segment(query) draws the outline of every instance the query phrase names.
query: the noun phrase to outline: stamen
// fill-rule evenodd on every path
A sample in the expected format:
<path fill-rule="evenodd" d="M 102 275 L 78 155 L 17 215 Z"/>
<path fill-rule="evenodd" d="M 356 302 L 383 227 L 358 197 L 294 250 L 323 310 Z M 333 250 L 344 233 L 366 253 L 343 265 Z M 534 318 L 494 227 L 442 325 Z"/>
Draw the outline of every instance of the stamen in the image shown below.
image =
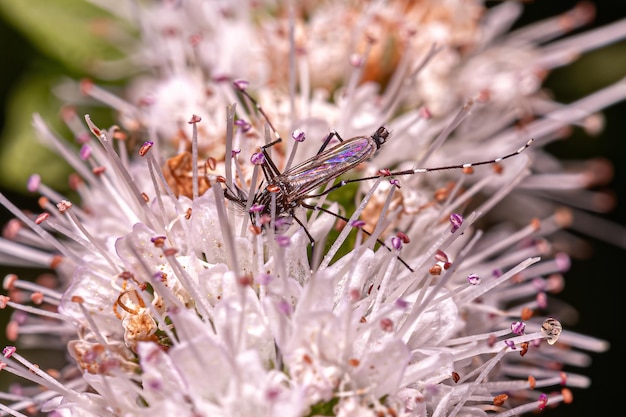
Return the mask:
<path fill-rule="evenodd" d="M 290 152 L 287 162 L 284 168 L 284 171 L 290 170 L 289 169 L 297 152 L 298 147 L 299 143 L 303 142 L 306 138 L 304 132 L 298 129 L 297 129 L 292 132 L 291 136 L 294 141 L 292 146 Z"/>
<path fill-rule="evenodd" d="M 104 147 L 118 175 L 124 180 L 123 182 L 130 191 L 139 207 L 141 207 L 141 212 L 145 215 L 145 219 L 151 229 L 159 230 L 158 226 L 159 224 L 151 210 L 148 209 L 147 204 L 143 198 L 136 184 L 113 149 L 111 145 L 107 134 L 96 126 L 91 120 L 89 115 L 85 115 L 85 119 L 92 132 L 99 140 Z"/>
<path fill-rule="evenodd" d="M 387 212 L 392 202 L 395 190 L 395 187 L 391 187 L 388 192 L 387 197 L 379 215 L 379 219 L 376 223 L 374 230 L 366 243 L 366 247 L 374 243 L 377 238 L 381 235 L 388 225 L 384 220 Z"/>
<path fill-rule="evenodd" d="M 332 259 L 339 249 L 347 237 L 351 229 L 349 228 L 344 228 L 339 235 L 335 240 L 333 244 L 324 257 L 321 263 L 318 268 L 320 271 L 328 267 Z M 354 212 L 350 218 L 349 223 L 356 221 L 367 204 L 383 177 L 379 177 L 371 188 L 368 192 L 364 197 L 359 206 Z"/>
<path fill-rule="evenodd" d="M 78 259 L 74 257 L 73 251 L 71 251 L 64 245 L 29 218 L 5 197 L 4 194 L 0 193 L 0 205 L 2 205 L 6 208 L 16 217 L 29 227 L 45 241 L 56 249 L 66 257 L 77 261 Z"/>
<path fill-rule="evenodd" d="M 288 65 L 288 85 L 290 109 L 289 115 L 291 116 L 290 125 L 292 129 L 298 117 L 296 110 L 295 100 L 297 79 L 296 78 L 296 44 L 295 35 L 296 21 L 294 4 L 290 3 L 288 5 L 288 32 L 289 42 Z M 290 166 L 288 162 L 285 169 L 286 169 Z"/>
<path fill-rule="evenodd" d="M 197 306 L 201 318 L 206 322 L 210 321 L 213 316 L 213 308 L 209 303 L 207 297 L 203 295 L 202 290 L 197 286 L 196 282 L 182 266 L 178 261 L 175 255 L 168 252 L 168 248 L 163 248 L 163 253 L 182 285 L 192 294 Z"/>
<path fill-rule="evenodd" d="M 571 62 L 583 53 L 613 43 L 622 39 L 626 36 L 626 18 L 613 23 L 605 25 L 595 30 L 587 31 L 577 35 L 569 36 L 566 38 L 549 44 L 542 49 L 542 54 L 541 59 L 536 63 L 543 68 L 550 69 L 565 65 Z"/>
<path fill-rule="evenodd" d="M 560 15 L 541 20 L 537 22 L 529 24 L 507 35 L 508 41 L 518 44 L 543 44 L 551 40 L 559 37 L 577 28 L 587 24 L 592 20 L 595 14 L 595 8 L 591 2 L 581 2 L 572 9 Z"/>
<path fill-rule="evenodd" d="M 66 141 L 59 138 L 53 134 L 43 119 L 38 113 L 33 116 L 33 125 L 37 134 L 44 143 L 51 145 L 54 149 L 63 159 L 69 163 L 74 170 L 76 170 L 81 177 L 91 184 L 97 183 L 97 179 L 93 173 L 89 170 L 76 154 L 74 150 L 69 147 Z M 51 199 L 58 201 L 54 198 Z"/>
<path fill-rule="evenodd" d="M 473 101 L 469 100 L 463 106 L 442 131 L 433 142 L 428 149 L 415 164 L 415 167 L 423 166 L 425 162 L 429 159 L 431 155 L 439 149 L 450 135 L 469 115 L 473 106 Z"/>
<path fill-rule="evenodd" d="M 52 264 L 54 259 L 54 255 L 44 251 L 42 251 L 1 238 L 0 239 L 0 262 L 4 265 L 9 265 L 19 267 L 37 266 L 43 268 L 49 268 Z"/>
<path fill-rule="evenodd" d="M 232 161 L 235 157 L 233 153 L 234 123 L 235 112 L 236 108 L 236 104 L 232 104 L 227 106 L 226 111 L 226 129 L 225 152 L 226 158 L 224 166 L 224 173 L 226 181 L 226 185 L 227 189 L 233 189 Z"/>
<path fill-rule="evenodd" d="M 535 263 L 539 262 L 540 258 L 529 258 L 507 272 L 496 280 L 491 280 L 483 282 L 480 286 L 472 286 L 463 297 L 459 297 L 456 301 L 458 305 L 463 305 L 468 304 L 473 300 L 483 295 L 498 285 L 500 285 L 517 274 Z"/>
<path fill-rule="evenodd" d="M 545 146 L 547 137 L 558 130 L 586 117 L 626 98 L 626 80 L 623 79 L 615 83 L 568 105 L 562 109 L 553 112 L 542 118 L 529 123 L 524 126 L 524 130 L 528 135 L 536 140 L 540 146 Z M 497 149 L 503 143 L 509 143 L 518 139 L 519 135 L 518 129 L 511 128 L 493 137 L 488 143 L 484 143 L 484 147 L 493 147 Z"/>
<path fill-rule="evenodd" d="M 72 319 L 64 315 L 39 308 L 31 306 L 21 304 L 11 301 L 5 299 L 6 306 L 13 308 L 13 309 L 37 316 L 39 316 L 58 320 L 64 322 L 71 323 Z"/>
<path fill-rule="evenodd" d="M 138 109 L 128 102 L 100 87 L 88 80 L 81 80 L 81 91 L 85 94 L 107 105 L 123 114 L 135 119 L 138 119 Z"/>
<path fill-rule="evenodd" d="M 199 182 L 198 173 L 198 135 L 197 124 L 202 120 L 198 115 L 193 115 L 191 119 L 188 123 L 192 125 L 193 128 L 192 133 L 192 196 L 194 200 L 198 198 L 199 194 L 198 189 L 198 180 Z"/>
<path fill-rule="evenodd" d="M 384 115 L 383 120 L 389 120 L 396 111 L 402 102 L 402 100 L 415 82 L 419 74 L 436 55 L 443 49 L 443 45 L 439 47 L 435 44 L 432 45 L 425 55 L 415 66 L 408 75 L 404 75 L 411 65 L 410 58 L 412 58 L 411 53 L 406 53 L 402 54 L 401 61 L 395 70 L 389 85 L 384 94 L 381 109 Z M 425 113 L 417 114 L 424 120 L 429 118 Z M 413 36 L 410 35 L 407 50 L 411 47 Z"/>
<path fill-rule="evenodd" d="M 74 214 L 71 209 L 72 207 L 71 203 L 65 200 L 63 200 L 59 205 L 59 211 L 66 214 L 69 218 L 72 224 L 76 226 L 87 239 L 97 249 L 99 254 L 105 259 L 111 268 L 114 274 L 115 272 L 120 270 L 118 266 L 109 255 L 107 249 L 101 246 L 100 242 L 94 239 L 92 235 L 87 231 L 80 221 Z"/>
<path fill-rule="evenodd" d="M 218 217 L 220 220 L 220 227 L 226 248 L 226 256 L 229 267 L 237 276 L 241 275 L 239 268 L 239 264 L 232 235 L 224 205 L 224 193 L 221 187 L 212 184 L 212 188 L 214 192 L 216 209 Z"/>

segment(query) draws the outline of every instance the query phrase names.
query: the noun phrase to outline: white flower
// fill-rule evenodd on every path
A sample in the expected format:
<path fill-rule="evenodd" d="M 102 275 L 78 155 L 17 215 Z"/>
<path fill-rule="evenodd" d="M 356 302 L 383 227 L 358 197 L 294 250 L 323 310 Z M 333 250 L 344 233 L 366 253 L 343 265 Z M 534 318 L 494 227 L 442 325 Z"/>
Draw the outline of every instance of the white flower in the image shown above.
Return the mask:
<path fill-rule="evenodd" d="M 567 222 L 540 196 L 522 195 L 520 190 L 580 189 L 585 185 L 578 175 L 545 168 L 548 157 L 540 148 L 563 128 L 626 96 L 623 82 L 565 108 L 540 96 L 538 66 L 545 70 L 564 62 L 560 54 L 568 43 L 537 47 L 561 31 L 504 33 L 506 28 L 493 26 L 520 13 L 516 5 L 505 3 L 479 22 L 480 2 L 405 7 L 404 2 L 372 3 L 362 11 L 349 3 L 304 4 L 299 9 L 271 2 L 219 8 L 214 2 L 168 2 L 140 10 L 142 37 L 133 59 L 156 74 L 132 80 L 127 101 L 85 82 L 82 91 L 118 110 L 120 126 L 104 128 L 95 120 L 66 111 L 63 117 L 83 146 L 77 154 L 36 115 L 33 124 L 41 139 L 64 156 L 82 179 L 74 182 L 80 207 L 46 187 L 41 178 L 33 177 L 28 187 L 44 196 L 42 215 L 27 216 L 0 194 L 0 202 L 25 224 L 0 243 L 0 252 L 20 263 L 54 267 L 61 279 L 56 291 L 8 275 L 0 304 L 19 310 L 9 328 L 15 333 L 66 337 L 74 371 L 55 376 L 36 368 L 11 347 L 5 349 L 2 368 L 49 390 L 8 399 L 14 416 L 29 406 L 67 416 L 272 415 L 400 416 L 517 415 L 572 399 L 568 388 L 549 397 L 540 390 L 588 386 L 587 377 L 546 367 L 551 360 L 576 367 L 587 364 L 584 350 L 604 351 L 608 343 L 561 329 L 559 305 L 551 306 L 546 293 L 560 289 L 569 258 L 551 250 L 549 235 Z M 371 160 L 351 170 L 359 189 L 354 210 L 332 202 L 349 187 L 342 183 L 296 193 L 332 167 L 347 167 L 350 162 L 329 157 L 359 156 L 364 150 L 353 148 L 316 154 L 333 128 L 347 147 L 360 143 L 381 148 Z M 580 51 L 626 36 L 626 22 L 620 21 L 614 31 L 579 35 Z M 540 206 L 529 215 L 543 218 L 530 222 L 516 216 L 520 197 Z M 517 132 L 511 124 L 526 113 L 544 116 Z M 18 302 L 28 292 L 33 302 L 56 307 L 54 313 Z M 304 175 L 280 176 L 299 164 L 304 163 Z M 375 72 L 373 62 L 389 64 L 382 75 Z M 575 350 L 553 346 L 559 337 Z M 338 219 L 345 223 L 339 233 L 332 230 Z M 472 12 L 469 22 L 456 6 Z M 258 148 L 282 136 L 280 144 Z"/>

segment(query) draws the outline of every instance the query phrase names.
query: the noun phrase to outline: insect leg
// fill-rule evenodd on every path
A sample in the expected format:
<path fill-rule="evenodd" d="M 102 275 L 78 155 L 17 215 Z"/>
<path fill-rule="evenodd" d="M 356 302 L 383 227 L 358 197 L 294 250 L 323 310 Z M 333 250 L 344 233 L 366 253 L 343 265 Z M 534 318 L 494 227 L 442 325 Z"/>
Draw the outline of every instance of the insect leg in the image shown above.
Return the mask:
<path fill-rule="evenodd" d="M 335 137 L 341 142 L 343 142 L 343 140 L 339 134 L 335 131 L 331 131 L 324 141 L 321 147 L 317 153 L 316 155 L 318 155 L 322 153 L 326 148 L 332 139 L 334 137 Z"/>
<path fill-rule="evenodd" d="M 346 222 L 349 222 L 350 219 L 346 217 L 320 206 L 307 204 L 305 203 L 301 203 L 301 206 L 307 209 L 312 210 L 321 211 L 325 213 L 329 214 L 337 218 Z M 388 251 L 392 252 L 392 250 L 385 242 L 378 238 L 376 238 L 376 242 L 387 249 Z M 397 258 L 411 273 L 415 271 L 398 255 Z M 362 228 L 359 229 L 369 236 L 371 237 L 372 233 Z"/>
<path fill-rule="evenodd" d="M 233 85 L 237 91 L 238 91 L 249 101 L 253 104 L 256 109 L 263 117 L 265 121 L 274 134 L 277 139 L 265 145 L 261 146 L 261 151 L 266 161 L 262 165 L 264 175 L 267 181 L 269 182 L 275 177 L 281 174 L 280 170 L 277 167 L 267 151 L 267 149 L 283 141 L 282 140 L 272 123 L 260 104 L 246 91 L 242 83 L 235 81 Z"/>
<path fill-rule="evenodd" d="M 312 248 L 313 248 L 315 244 L 315 240 L 314 239 L 306 227 L 302 222 L 296 215 L 295 217 L 295 213 L 292 213 L 291 216 L 303 229 L 309 240 Z"/>
<path fill-rule="evenodd" d="M 276 136 L 276 137 L 280 139 L 277 131 L 266 114 L 261 106 L 245 89 L 241 84 L 236 81 L 232 83 L 237 91 L 238 91 L 243 95 L 253 104 L 257 111 L 261 114 L 272 130 Z"/>
<path fill-rule="evenodd" d="M 283 139 L 279 138 L 265 145 L 261 146 L 261 151 L 265 159 L 265 161 L 262 165 L 265 177 L 269 181 L 275 177 L 281 174 L 281 173 L 273 161 L 271 157 L 267 151 L 267 147 L 268 148 L 282 141 Z"/>

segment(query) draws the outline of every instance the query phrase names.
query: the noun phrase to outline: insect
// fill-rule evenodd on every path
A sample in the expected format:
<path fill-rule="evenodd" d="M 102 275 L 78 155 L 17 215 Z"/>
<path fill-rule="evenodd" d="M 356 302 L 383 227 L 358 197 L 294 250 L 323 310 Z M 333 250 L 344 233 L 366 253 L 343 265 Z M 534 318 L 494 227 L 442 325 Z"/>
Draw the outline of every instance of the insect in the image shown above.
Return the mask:
<path fill-rule="evenodd" d="M 370 136 L 359 136 L 345 141 L 335 132 L 329 134 L 319 152 L 313 157 L 283 172 L 277 169 L 266 149 L 278 143 L 280 139 L 261 147 L 261 151 L 265 161 L 262 165 L 267 185 L 253 196 L 253 204 L 263 207 L 260 214 L 269 214 L 272 201 L 272 194 L 276 195 L 275 212 L 277 217 L 291 216 L 298 221 L 293 212 L 298 207 L 315 208 L 303 202 L 308 199 L 321 196 L 322 194 L 310 195 L 311 192 L 344 174 L 371 157 L 385 142 L 389 135 L 388 130 L 381 126 Z M 228 189 L 224 197 L 242 204 L 241 192 L 235 195 Z M 329 149 L 325 149 L 333 137 L 337 137 L 341 143 Z"/>
<path fill-rule="evenodd" d="M 259 148 L 262 156 L 260 164 L 266 181 L 251 198 L 257 212 L 262 215 L 273 215 L 277 218 L 287 218 L 295 220 L 303 229 L 313 246 L 315 242 L 305 225 L 295 216 L 295 211 L 298 207 L 325 212 L 345 221 L 349 219 L 322 207 L 306 203 L 307 200 L 323 196 L 350 183 L 376 179 L 382 176 L 389 177 L 412 175 L 419 173 L 456 169 L 470 169 L 476 166 L 494 164 L 521 153 L 532 143 L 532 139 L 516 151 L 498 158 L 470 163 L 427 168 L 421 168 L 392 172 L 388 170 L 381 170 L 378 175 L 340 181 L 320 193 L 310 194 L 322 186 L 331 182 L 373 156 L 389 139 L 390 133 L 384 126 L 380 126 L 371 136 L 359 136 L 344 140 L 337 132 L 333 131 L 326 138 L 316 155 L 300 163 L 281 172 L 270 157 L 267 149 L 282 141 L 281 137 Z M 244 209 L 248 205 L 248 195 L 235 184 L 234 190 L 227 186 L 224 190 L 224 196 Z M 234 83 L 235 87 L 249 100 L 253 103 L 266 120 L 272 130 L 276 131 L 259 105 L 245 90 Z M 340 143 L 328 149 L 328 146 L 333 138 L 337 138 Z M 383 241 L 377 239 L 378 243 L 391 250 Z M 400 257 L 399 259 L 408 269 L 413 270 Z M 250 213 L 251 219 L 254 224 L 254 214 Z M 366 234 L 371 234 L 363 229 Z"/>

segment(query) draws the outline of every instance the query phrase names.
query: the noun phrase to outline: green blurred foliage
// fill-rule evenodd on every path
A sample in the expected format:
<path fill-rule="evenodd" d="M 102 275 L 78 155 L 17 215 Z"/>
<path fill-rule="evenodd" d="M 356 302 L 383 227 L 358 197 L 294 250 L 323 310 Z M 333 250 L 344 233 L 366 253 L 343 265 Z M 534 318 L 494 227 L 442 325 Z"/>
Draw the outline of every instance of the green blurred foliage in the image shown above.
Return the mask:
<path fill-rule="evenodd" d="M 40 174 L 47 185 L 62 191 L 68 190 L 67 179 L 70 169 L 59 156 L 40 144 L 32 126 L 32 115 L 37 112 L 50 124 L 53 130 L 67 133 L 59 117 L 59 111 L 63 103 L 52 93 L 63 77 L 81 78 L 94 76 L 91 70 L 95 62 L 118 58 L 123 55 L 102 34 L 107 21 L 112 22 L 112 17 L 98 8 L 82 0 L 29 0 L 25 1 L 0 1 L 0 18 L 23 36 L 36 51 L 17 80 L 11 84 L 4 110 L 4 126 L 0 140 L 0 186 L 24 193 L 27 178 L 34 173 Z"/>
<path fill-rule="evenodd" d="M 44 55 L 60 63 L 69 71 L 80 74 L 86 72 L 90 64 L 96 60 L 121 57 L 121 53 L 109 42 L 98 33 L 98 23 L 112 18 L 106 12 L 83 0 L 29 0 L 27 1 L 0 1 L 0 15 L 20 32 Z"/>
<path fill-rule="evenodd" d="M 61 103 L 51 95 L 50 90 L 57 81 L 57 77 L 37 74 L 30 74 L 22 78 L 14 90 L 5 110 L 7 122 L 3 132 L 2 147 L 0 154 L 0 185 L 14 190 L 25 191 L 27 178 L 34 173 L 40 173 L 47 185 L 63 190 L 67 188 L 67 176 L 70 172 L 70 166 L 55 153 L 41 144 L 35 134 L 32 124 L 33 114 L 38 113 L 47 121 L 58 120 L 57 114 Z"/>

